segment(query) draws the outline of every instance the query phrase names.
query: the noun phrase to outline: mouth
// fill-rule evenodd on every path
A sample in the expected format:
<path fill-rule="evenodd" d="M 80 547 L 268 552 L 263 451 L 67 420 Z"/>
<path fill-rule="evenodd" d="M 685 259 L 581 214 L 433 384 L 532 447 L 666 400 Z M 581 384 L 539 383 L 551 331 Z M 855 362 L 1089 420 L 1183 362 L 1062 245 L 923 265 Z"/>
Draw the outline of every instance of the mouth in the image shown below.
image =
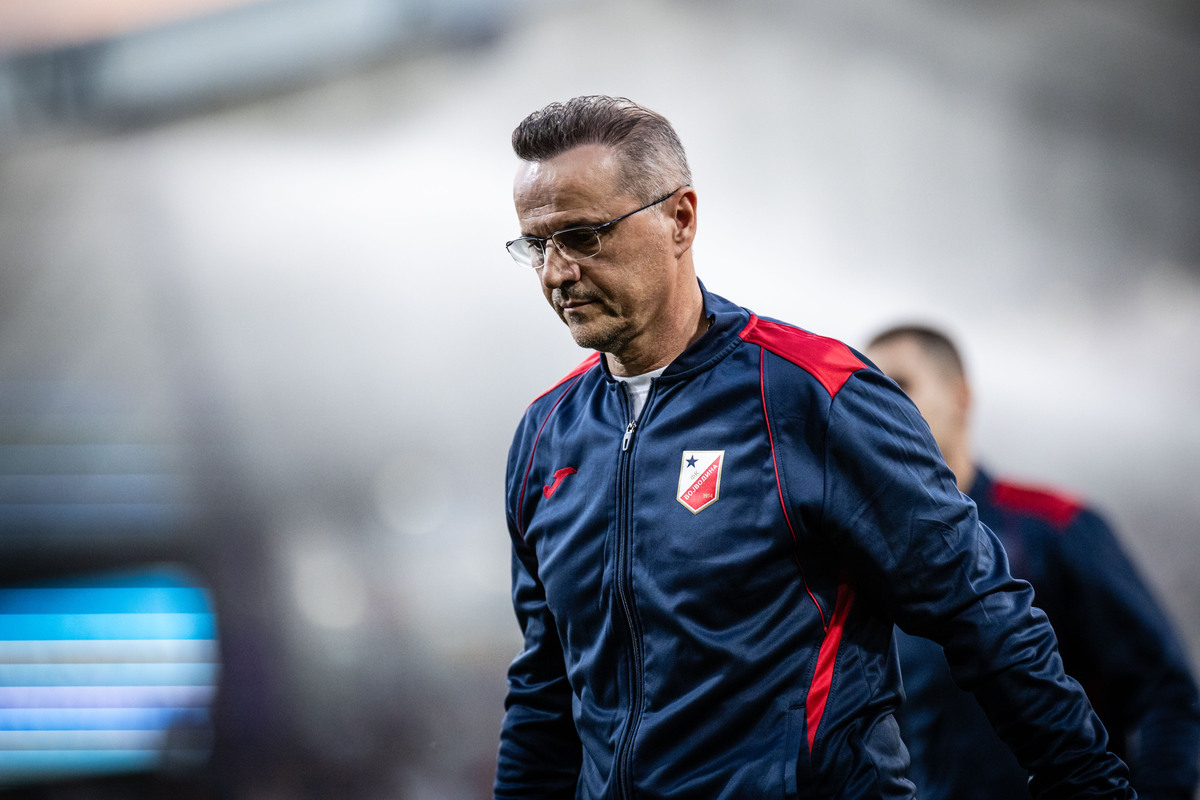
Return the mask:
<path fill-rule="evenodd" d="M 566 297 L 560 296 L 555 299 L 555 303 L 561 313 L 566 314 L 579 311 L 581 309 L 596 304 L 596 299 L 587 296 L 577 297 Z"/>

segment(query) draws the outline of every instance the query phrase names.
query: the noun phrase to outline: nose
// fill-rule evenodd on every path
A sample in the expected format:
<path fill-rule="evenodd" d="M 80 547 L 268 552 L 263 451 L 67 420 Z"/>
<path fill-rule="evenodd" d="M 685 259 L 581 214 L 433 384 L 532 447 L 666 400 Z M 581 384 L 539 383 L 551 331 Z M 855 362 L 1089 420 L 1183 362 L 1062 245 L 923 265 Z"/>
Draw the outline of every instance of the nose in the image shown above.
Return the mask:
<path fill-rule="evenodd" d="M 543 257 L 543 265 L 539 270 L 541 282 L 548 288 L 553 289 L 565 284 L 579 280 L 580 271 L 578 262 L 564 255 L 556 245 L 548 242 Z"/>

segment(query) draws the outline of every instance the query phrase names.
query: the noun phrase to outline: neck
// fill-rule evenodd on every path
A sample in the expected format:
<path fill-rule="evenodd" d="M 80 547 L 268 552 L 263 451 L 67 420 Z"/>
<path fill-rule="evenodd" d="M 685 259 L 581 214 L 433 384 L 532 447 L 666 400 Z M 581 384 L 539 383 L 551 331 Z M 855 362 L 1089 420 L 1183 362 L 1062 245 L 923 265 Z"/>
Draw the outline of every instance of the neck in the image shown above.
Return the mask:
<path fill-rule="evenodd" d="M 619 353 L 604 353 L 608 368 L 613 375 L 621 377 L 635 376 L 667 366 L 685 350 L 701 338 L 711 325 L 704 312 L 703 297 L 697 283 L 686 307 L 678 316 L 678 321 L 664 330 L 645 333 Z M 646 347 L 638 347 L 644 342 Z"/>

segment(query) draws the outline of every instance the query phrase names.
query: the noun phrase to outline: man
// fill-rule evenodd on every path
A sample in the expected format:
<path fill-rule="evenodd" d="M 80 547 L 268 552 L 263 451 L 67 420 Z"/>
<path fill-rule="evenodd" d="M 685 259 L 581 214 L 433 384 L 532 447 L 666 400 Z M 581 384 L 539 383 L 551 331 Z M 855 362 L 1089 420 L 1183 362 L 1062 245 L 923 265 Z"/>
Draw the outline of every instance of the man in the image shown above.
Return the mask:
<path fill-rule="evenodd" d="M 1184 652 L 1171 625 L 1107 525 L 1095 512 L 1061 493 L 999 480 L 977 466 L 969 431 L 971 393 L 958 349 L 944 333 L 922 326 L 900 326 L 878 334 L 865 353 L 910 396 L 924 416 L 961 490 L 976 500 L 980 520 L 998 534 L 1008 554 L 1013 574 L 1029 581 L 1057 633 L 1065 669 L 1080 680 L 1109 733 L 1111 748 L 1129 763 L 1133 783 L 1142 798 L 1192 798 L 1197 788 L 1200 751 L 1200 700 Z M 941 649 L 932 642 L 899 634 L 899 647 L 907 699 L 898 717 L 912 756 L 912 776 L 924 800 L 1007 800 L 1028 796 L 1025 773 L 994 734 L 976 703 L 952 683 Z"/>
<path fill-rule="evenodd" d="M 496 798 L 909 798 L 905 750 L 892 715 L 902 696 L 891 631 L 895 623 L 947 646 L 957 678 L 987 705 L 992 721 L 1031 771 L 1039 797 L 1133 797 L 1121 761 L 1105 750 L 1106 735 L 1078 686 L 1063 674 L 1052 630 L 1031 604 L 1031 589 L 1009 575 L 1002 550 L 957 488 L 917 410 L 895 385 L 843 344 L 756 315 L 704 289 L 693 268 L 698 203 L 683 148 L 666 119 L 623 98 L 581 97 L 534 112 L 512 134 L 519 159 L 513 194 L 522 235 L 506 245 L 518 264 L 533 267 L 545 296 L 579 345 L 597 351 L 529 406 L 515 435 L 508 462 L 506 506 L 513 551 L 513 600 L 525 645 L 511 666 L 495 788 Z"/>

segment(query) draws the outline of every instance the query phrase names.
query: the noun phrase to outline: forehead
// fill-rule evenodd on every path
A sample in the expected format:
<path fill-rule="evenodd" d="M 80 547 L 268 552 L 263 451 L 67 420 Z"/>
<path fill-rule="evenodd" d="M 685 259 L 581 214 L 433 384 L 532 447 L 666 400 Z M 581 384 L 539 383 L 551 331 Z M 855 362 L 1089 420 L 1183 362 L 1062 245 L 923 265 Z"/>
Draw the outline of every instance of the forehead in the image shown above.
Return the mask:
<path fill-rule="evenodd" d="M 601 145 L 584 145 L 567 151 L 551 159 L 538 162 L 523 162 L 519 165 L 514 182 L 514 205 L 524 230 L 530 234 L 536 228 L 553 230 L 565 224 L 606 221 L 612 215 L 611 211 L 619 195 L 618 190 L 621 162 L 614 149 Z"/>

